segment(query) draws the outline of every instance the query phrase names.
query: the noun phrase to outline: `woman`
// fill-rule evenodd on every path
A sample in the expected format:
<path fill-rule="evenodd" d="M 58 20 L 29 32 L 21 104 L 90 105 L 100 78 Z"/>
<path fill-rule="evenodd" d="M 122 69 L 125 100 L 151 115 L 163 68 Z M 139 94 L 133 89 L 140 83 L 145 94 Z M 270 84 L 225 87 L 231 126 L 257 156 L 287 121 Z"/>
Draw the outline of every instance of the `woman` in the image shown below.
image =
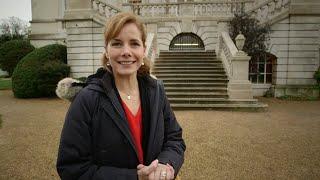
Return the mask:
<path fill-rule="evenodd" d="M 111 18 L 105 29 L 105 51 L 103 61 L 104 69 L 99 69 L 96 74 L 89 76 L 86 87 L 79 92 L 73 101 L 66 116 L 65 124 L 62 131 L 57 163 L 57 171 L 62 179 L 105 179 L 110 180 L 115 179 L 119 180 L 144 179 L 174 179 L 183 163 L 184 159 L 185 144 L 182 138 L 182 130 L 178 123 L 167 99 L 161 82 L 150 77 L 149 61 L 145 56 L 146 32 L 143 23 L 132 13 L 120 13 Z"/>

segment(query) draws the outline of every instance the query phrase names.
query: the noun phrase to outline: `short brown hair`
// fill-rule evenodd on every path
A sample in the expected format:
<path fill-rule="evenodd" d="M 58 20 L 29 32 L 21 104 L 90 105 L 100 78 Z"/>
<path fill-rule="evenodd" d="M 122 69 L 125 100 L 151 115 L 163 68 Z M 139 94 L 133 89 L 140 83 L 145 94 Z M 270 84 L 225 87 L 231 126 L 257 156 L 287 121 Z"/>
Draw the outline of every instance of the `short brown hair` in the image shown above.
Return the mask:
<path fill-rule="evenodd" d="M 141 33 L 141 39 L 143 43 L 143 46 L 146 47 L 146 41 L 147 35 L 145 27 L 143 23 L 139 18 L 139 17 L 132 13 L 124 12 L 123 13 L 119 13 L 114 16 L 109 20 L 107 22 L 105 26 L 104 37 L 104 42 L 106 48 L 108 44 L 114 37 L 116 37 L 117 36 L 125 25 L 129 23 L 134 23 L 137 27 Z M 138 75 L 145 75 L 150 74 L 150 65 L 151 67 L 150 60 L 146 57 L 143 58 L 144 65 L 139 68 L 138 71 Z M 113 72 L 111 66 L 107 66 L 109 60 L 106 56 L 106 52 L 104 52 L 102 58 L 102 64 L 109 72 Z"/>

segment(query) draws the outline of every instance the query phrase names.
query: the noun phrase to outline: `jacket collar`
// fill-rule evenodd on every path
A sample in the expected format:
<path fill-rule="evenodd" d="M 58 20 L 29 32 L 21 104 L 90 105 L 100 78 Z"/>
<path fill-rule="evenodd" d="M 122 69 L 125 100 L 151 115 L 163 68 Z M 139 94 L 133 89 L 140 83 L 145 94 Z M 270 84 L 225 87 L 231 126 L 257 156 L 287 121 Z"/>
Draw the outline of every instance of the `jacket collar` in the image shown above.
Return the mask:
<path fill-rule="evenodd" d="M 138 158 L 138 152 L 135 146 L 133 139 L 125 113 L 119 100 L 119 95 L 116 88 L 113 76 L 110 72 L 106 71 L 102 78 L 99 79 L 99 83 L 105 93 L 109 99 L 111 103 L 102 103 L 103 107 L 128 140 L 130 144 L 134 149 Z M 144 138 L 146 138 L 144 142 L 148 141 L 147 144 L 141 144 L 145 147 L 144 150 L 146 150 L 143 154 L 147 155 L 150 148 L 149 146 L 153 143 L 154 138 L 154 134 L 156 126 L 156 117 L 150 117 L 151 114 L 153 114 L 155 109 L 150 107 L 150 105 L 154 105 L 155 102 L 153 95 L 148 93 L 154 92 L 154 88 L 157 87 L 157 80 L 149 76 L 138 76 L 139 85 L 142 101 L 146 101 L 148 99 L 149 103 L 145 103 L 141 102 L 141 105 L 145 107 L 143 107 L 143 114 L 144 126 L 147 120 L 148 124 L 146 128 L 153 130 L 149 131 L 144 128 L 143 131 Z M 151 136 L 150 132 L 153 132 Z M 144 90 L 141 89 L 144 88 Z"/>

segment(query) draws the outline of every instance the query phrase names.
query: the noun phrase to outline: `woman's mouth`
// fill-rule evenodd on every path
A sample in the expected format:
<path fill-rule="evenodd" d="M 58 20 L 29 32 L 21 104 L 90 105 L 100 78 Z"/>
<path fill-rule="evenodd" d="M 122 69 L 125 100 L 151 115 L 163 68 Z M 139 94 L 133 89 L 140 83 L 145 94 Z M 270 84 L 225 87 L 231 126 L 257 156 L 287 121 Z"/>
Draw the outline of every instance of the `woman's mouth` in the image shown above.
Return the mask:
<path fill-rule="evenodd" d="M 119 61 L 118 63 L 122 65 L 129 65 L 135 63 L 137 61 Z"/>

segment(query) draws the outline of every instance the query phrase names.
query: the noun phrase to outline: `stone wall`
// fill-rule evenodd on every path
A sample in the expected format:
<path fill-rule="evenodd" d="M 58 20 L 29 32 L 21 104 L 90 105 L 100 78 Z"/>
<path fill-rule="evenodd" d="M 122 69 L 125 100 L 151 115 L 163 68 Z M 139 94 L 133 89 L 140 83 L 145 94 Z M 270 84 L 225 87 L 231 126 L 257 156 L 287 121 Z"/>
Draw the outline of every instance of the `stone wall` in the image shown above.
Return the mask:
<path fill-rule="evenodd" d="M 104 27 L 101 25 L 91 20 L 82 20 L 80 21 L 70 21 L 66 22 L 67 38 L 68 63 L 71 67 L 71 72 L 73 77 L 85 77 L 95 72 L 101 65 L 101 57 L 104 50 L 103 35 Z"/>
<path fill-rule="evenodd" d="M 319 51 L 320 43 L 320 3 L 311 0 L 313 5 L 310 12 L 306 12 L 307 7 L 300 7 L 303 6 L 308 6 L 308 3 L 299 3 L 298 0 L 292 2 L 290 9 L 290 15 L 286 18 L 275 24 L 270 28 L 272 29 L 270 47 L 270 52 L 276 56 L 277 58 L 276 72 L 274 74 L 274 80 L 275 78 L 273 89 L 275 96 L 292 95 L 304 95 L 319 96 L 318 91 L 313 88 L 314 84 L 316 83 L 313 77 L 314 73 L 320 65 Z M 318 11 L 312 10 L 318 7 Z M 304 12 L 299 10 L 304 9 Z"/>
<path fill-rule="evenodd" d="M 40 47 L 48 44 L 59 43 L 65 43 L 66 34 L 65 33 L 62 20 L 60 20 L 64 17 L 65 4 L 64 0 L 58 0 L 54 1 L 50 0 L 32 0 L 32 13 L 31 30 L 30 35 L 31 43 L 36 47 Z"/>

